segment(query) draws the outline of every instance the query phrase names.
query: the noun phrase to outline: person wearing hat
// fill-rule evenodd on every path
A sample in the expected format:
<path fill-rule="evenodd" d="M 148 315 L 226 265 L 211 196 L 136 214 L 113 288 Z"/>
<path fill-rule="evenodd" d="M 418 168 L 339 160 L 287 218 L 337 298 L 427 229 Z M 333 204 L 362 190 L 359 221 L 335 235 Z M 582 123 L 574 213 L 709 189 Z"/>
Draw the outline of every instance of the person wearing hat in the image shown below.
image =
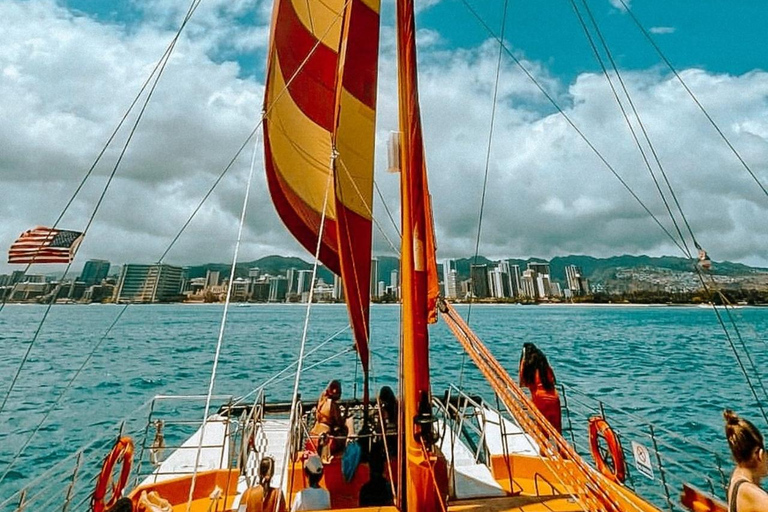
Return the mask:
<path fill-rule="evenodd" d="M 318 486 L 323 476 L 323 465 L 319 456 L 315 455 L 311 455 L 304 461 L 304 471 L 310 486 L 298 492 L 295 496 L 291 510 L 292 512 L 314 510 L 327 510 L 331 509 L 331 501 L 329 491 Z"/>

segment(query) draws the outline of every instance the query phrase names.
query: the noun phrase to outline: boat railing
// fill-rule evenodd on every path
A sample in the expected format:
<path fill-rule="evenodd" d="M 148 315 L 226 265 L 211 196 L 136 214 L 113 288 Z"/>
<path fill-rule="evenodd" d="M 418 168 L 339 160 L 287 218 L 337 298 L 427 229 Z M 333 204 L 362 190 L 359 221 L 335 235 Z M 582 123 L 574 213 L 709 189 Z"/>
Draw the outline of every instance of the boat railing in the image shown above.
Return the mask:
<path fill-rule="evenodd" d="M 209 397 L 202 395 L 158 395 L 151 400 L 145 417 L 143 431 L 140 437 L 134 440 L 136 448 L 135 468 L 132 474 L 132 486 L 138 485 L 148 477 L 166 477 L 181 476 L 189 473 L 189 469 L 163 469 L 162 463 L 173 453 L 193 452 L 197 450 L 219 451 L 218 467 L 237 467 L 244 428 L 240 416 L 234 413 L 232 395 L 214 395 L 209 400 L 225 404 L 209 412 L 206 424 L 224 423 L 225 435 L 213 442 L 209 441 L 189 443 L 185 442 L 200 429 L 203 421 L 204 406 Z M 217 414 L 222 419 L 215 419 Z"/>
<path fill-rule="evenodd" d="M 39 473 L 34 477 L 21 481 L 16 488 L 12 487 L 13 474 L 10 470 L 0 486 L 0 512 L 46 510 L 74 511 L 87 509 L 98 476 L 105 458 L 120 437 L 128 436 L 136 440 L 143 436 L 144 426 L 140 419 L 147 408 L 151 406 L 151 401 L 137 408 L 129 417 L 104 430 L 102 435 L 95 437 L 74 451 L 63 456 L 58 456 L 56 461 L 50 461 L 45 457 L 38 459 Z"/>
<path fill-rule="evenodd" d="M 564 435 L 586 461 L 593 462 L 588 431 L 589 417 L 599 416 L 606 420 L 619 439 L 625 464 L 626 474 L 624 485 L 660 508 L 672 512 L 687 510 L 679 501 L 684 485 L 697 487 L 723 500 L 727 484 L 726 457 L 711 450 L 705 445 L 653 424 L 630 411 L 591 397 L 573 388 L 560 386 L 563 410 Z M 506 437 L 522 434 L 518 432 L 504 432 L 505 419 L 516 425 L 515 420 L 504 407 L 477 396 L 471 396 L 452 385 L 441 398 L 434 398 L 435 414 L 440 420 L 441 436 L 451 435 L 450 443 L 443 446 L 453 447 L 453 439 L 460 439 L 472 451 L 476 463 L 486 463 L 490 453 L 487 444 L 487 427 L 493 420 L 484 416 L 488 410 L 497 414 L 503 455 L 510 455 Z M 599 451 L 605 458 L 605 448 L 599 443 Z M 455 470 L 449 464 L 449 478 Z"/>
<path fill-rule="evenodd" d="M 619 439 L 626 464 L 626 478 L 625 485 L 662 508 L 671 511 L 686 510 L 681 504 L 679 498 L 685 484 L 691 484 L 723 500 L 728 480 L 726 465 L 727 457 L 714 451 L 710 447 L 653 424 L 633 412 L 594 398 L 576 389 L 560 385 L 564 417 L 564 434 L 581 455 L 591 461 L 590 444 L 587 425 L 590 417 L 599 416 L 606 420 Z"/>

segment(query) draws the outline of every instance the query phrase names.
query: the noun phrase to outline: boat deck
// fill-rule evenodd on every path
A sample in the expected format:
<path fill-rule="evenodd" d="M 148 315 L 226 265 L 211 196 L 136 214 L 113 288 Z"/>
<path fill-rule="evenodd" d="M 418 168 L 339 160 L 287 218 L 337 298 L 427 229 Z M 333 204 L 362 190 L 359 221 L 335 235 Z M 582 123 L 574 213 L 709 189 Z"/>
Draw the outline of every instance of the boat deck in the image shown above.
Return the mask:
<path fill-rule="evenodd" d="M 555 496 L 517 496 L 515 497 L 508 497 L 486 498 L 454 501 L 448 505 L 448 512 L 556 512 L 581 512 L 586 510 L 569 497 Z M 335 509 L 338 512 L 400 512 L 395 506 Z"/>

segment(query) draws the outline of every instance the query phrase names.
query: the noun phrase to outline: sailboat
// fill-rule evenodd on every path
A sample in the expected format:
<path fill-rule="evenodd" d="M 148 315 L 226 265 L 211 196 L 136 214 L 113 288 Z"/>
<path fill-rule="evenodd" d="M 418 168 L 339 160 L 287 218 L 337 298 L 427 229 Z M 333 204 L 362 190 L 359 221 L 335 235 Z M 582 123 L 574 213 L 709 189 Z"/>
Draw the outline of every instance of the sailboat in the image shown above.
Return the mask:
<path fill-rule="evenodd" d="M 624 457 L 618 438 L 603 419 L 593 438 L 597 467 L 590 463 L 547 420 L 518 385 L 515 370 L 503 367 L 449 302 L 439 297 L 435 238 L 422 135 L 417 80 L 414 0 L 397 0 L 399 131 L 394 145 L 401 186 L 401 243 L 402 309 L 396 449 L 387 454 L 387 476 L 394 490 L 393 504 L 364 508 L 357 506 L 361 488 L 370 476 L 367 462 L 362 459 L 349 476 L 340 457 L 324 461 L 322 486 L 330 492 L 332 509 L 392 512 L 482 511 L 655 511 L 664 506 L 643 498 L 623 483 Z M 373 173 L 380 4 L 377 0 L 276 0 L 273 14 L 263 124 L 266 173 L 273 202 L 286 227 L 313 257 L 342 278 L 352 333 L 363 373 L 363 401 L 342 401 L 355 426 L 350 437 L 361 443 L 374 436 L 383 411 L 369 390 L 369 282 L 371 257 Z M 120 505 L 131 510 L 228 511 L 241 508 L 244 491 L 255 483 L 254 469 L 265 456 L 275 457 L 277 476 L 272 482 L 289 508 L 307 482 L 302 465 L 313 447 L 307 444 L 316 414 L 316 403 L 298 397 L 298 380 L 305 351 L 302 343 L 292 400 L 274 404 L 261 392 L 247 400 L 223 403 L 215 414 L 209 414 L 213 393 L 205 397 L 205 421 L 191 436 L 173 451 L 163 443 L 162 425 L 154 421 L 155 401 L 150 410 L 143 442 L 121 434 L 105 454 L 89 502 L 95 512 L 113 511 Z M 429 325 L 439 318 L 445 322 L 495 392 L 497 406 L 455 387 L 441 397 L 433 393 L 430 377 Z M 682 489 L 685 505 L 695 511 L 721 510 L 722 504 L 706 493 L 689 486 Z M 59 501 L 65 510 L 73 501 L 74 477 Z M 18 510 L 27 510 L 34 485 L 14 502 Z M 141 461 L 151 456 L 156 463 L 148 473 L 140 473 Z M 608 454 L 597 446 L 607 441 Z M 157 404 L 172 398 L 159 396 Z"/>

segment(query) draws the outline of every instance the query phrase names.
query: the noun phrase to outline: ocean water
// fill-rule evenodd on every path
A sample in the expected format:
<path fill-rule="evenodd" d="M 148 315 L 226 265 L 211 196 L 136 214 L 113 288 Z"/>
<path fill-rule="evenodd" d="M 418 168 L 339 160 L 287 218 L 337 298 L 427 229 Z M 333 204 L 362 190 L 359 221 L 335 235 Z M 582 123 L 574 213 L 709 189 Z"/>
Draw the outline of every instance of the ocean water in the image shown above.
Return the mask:
<path fill-rule="evenodd" d="M 713 310 L 693 307 L 475 305 L 458 309 L 503 365 L 514 375 L 523 342 L 532 341 L 544 350 L 574 407 L 592 397 L 602 400 L 608 411 L 621 410 L 628 414 L 628 422 L 651 423 L 658 431 L 669 430 L 727 458 L 727 449 L 722 434 L 722 410 L 730 407 L 762 427 L 766 427 L 728 341 Z M 124 308 L 116 305 L 63 305 L 52 308 L 0 418 L 0 476 L 13 460 L 15 464 L 0 483 L 0 501 L 92 439 L 117 434 L 117 424 L 157 394 L 207 394 L 223 309 L 222 305 L 130 305 L 105 338 L 105 333 Z M 293 362 L 297 356 L 307 309 L 301 305 L 253 305 L 230 308 L 213 393 L 242 396 Z M 361 372 L 351 348 L 345 307 L 338 305 L 314 305 L 310 311 L 307 351 L 328 342 L 308 357 L 301 384 L 302 396 L 315 399 L 330 378 L 342 379 L 345 398 L 360 393 Z M 453 384 L 491 399 L 493 394 L 443 323 L 430 328 L 433 387 L 436 394 Z M 7 305 L 0 313 L 0 392 L 4 397 L 44 313 L 43 306 Z M 396 385 L 400 307 L 393 305 L 373 305 L 371 322 L 373 389 L 383 384 Z M 768 354 L 762 334 L 768 326 L 768 308 L 745 308 L 731 311 L 730 337 L 744 360 L 746 347 L 763 380 Z M 267 388 L 268 400 L 289 399 L 293 375 Z M 575 441 L 583 437 L 587 423 L 574 419 Z M 93 350 L 92 356 L 68 390 L 67 385 Z M 46 413 L 50 415 L 30 439 Z M 28 445 L 17 458 L 21 446 Z"/>

